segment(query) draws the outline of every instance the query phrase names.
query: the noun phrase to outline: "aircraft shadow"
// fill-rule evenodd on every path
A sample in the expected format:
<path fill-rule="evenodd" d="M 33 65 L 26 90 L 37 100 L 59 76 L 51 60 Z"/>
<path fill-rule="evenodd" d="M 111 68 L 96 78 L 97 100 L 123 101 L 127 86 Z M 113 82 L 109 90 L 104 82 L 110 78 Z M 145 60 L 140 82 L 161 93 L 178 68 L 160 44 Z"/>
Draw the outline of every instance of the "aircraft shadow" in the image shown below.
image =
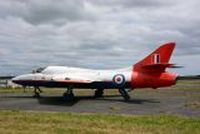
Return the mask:
<path fill-rule="evenodd" d="M 153 103 L 160 103 L 160 101 L 150 99 L 146 99 L 134 98 L 128 101 L 124 101 L 122 97 L 119 95 L 106 95 L 108 96 L 104 96 L 100 98 L 95 98 L 92 96 L 76 96 L 73 101 L 69 101 L 63 100 L 65 99 L 61 96 L 51 96 L 38 98 L 39 103 L 45 105 L 50 105 L 67 106 L 72 106 L 79 102 L 79 101 L 84 100 L 94 100 L 94 101 L 96 100 L 112 102 L 120 102 L 130 104 L 136 104 Z"/>
<path fill-rule="evenodd" d="M 97 98 L 96 98 L 92 96 L 75 96 L 75 98 L 71 101 L 67 101 L 61 96 L 42 96 L 38 98 L 36 98 L 40 104 L 45 105 L 49 105 L 66 106 L 72 106 L 79 102 L 79 101 L 84 100 L 94 100 L 113 102 L 120 102 L 130 104 L 136 104 L 153 103 L 160 103 L 160 101 L 149 99 L 132 98 L 128 101 L 124 101 L 124 99 L 120 96 L 122 95 L 104 95 L 103 97 Z M 34 99 L 33 96 L 27 95 L 20 96 L 18 95 L 13 95 L 9 96 L 3 96 L 3 98 L 7 98 L 26 99 Z"/>
<path fill-rule="evenodd" d="M 47 96 L 43 97 L 37 98 L 39 103 L 43 105 L 50 105 L 65 106 L 72 106 L 78 102 L 79 100 L 75 98 L 73 99 L 75 100 L 69 101 L 63 100 L 65 99 L 61 96 Z"/>
<path fill-rule="evenodd" d="M 69 101 L 63 100 L 65 99 L 61 96 L 43 96 L 37 99 L 39 100 L 37 101 L 41 104 L 48 105 L 68 106 L 72 106 L 82 100 L 98 100 L 98 99 L 92 96 L 75 96 L 75 98 L 73 100 Z M 104 96 L 107 97 L 118 97 L 121 95 L 106 95 L 108 96 Z"/>

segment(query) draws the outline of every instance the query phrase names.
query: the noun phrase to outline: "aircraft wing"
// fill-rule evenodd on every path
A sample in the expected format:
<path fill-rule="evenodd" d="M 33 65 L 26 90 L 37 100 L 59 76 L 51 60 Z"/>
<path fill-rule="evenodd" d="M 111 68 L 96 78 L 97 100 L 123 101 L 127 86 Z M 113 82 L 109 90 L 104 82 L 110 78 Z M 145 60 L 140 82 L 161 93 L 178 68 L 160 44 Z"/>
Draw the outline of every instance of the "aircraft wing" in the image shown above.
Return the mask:
<path fill-rule="evenodd" d="M 54 81 L 68 83 L 90 83 L 94 82 L 94 80 L 84 77 L 85 78 L 78 76 L 71 76 L 59 75 L 61 76 L 56 76 L 52 77 L 53 82 Z"/>

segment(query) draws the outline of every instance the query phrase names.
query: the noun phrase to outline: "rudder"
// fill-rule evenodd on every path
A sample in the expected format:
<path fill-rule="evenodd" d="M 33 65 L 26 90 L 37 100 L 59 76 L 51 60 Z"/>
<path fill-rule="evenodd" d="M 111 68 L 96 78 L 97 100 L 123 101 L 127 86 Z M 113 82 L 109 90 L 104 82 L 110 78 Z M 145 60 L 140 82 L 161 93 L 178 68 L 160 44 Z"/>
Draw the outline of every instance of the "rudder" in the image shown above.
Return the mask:
<path fill-rule="evenodd" d="M 149 66 L 153 67 L 155 66 L 157 71 L 159 71 L 159 66 L 157 65 L 161 65 L 160 71 L 164 71 L 167 66 L 168 68 L 170 58 L 171 58 L 172 53 L 175 47 L 175 42 L 171 42 L 167 43 L 163 45 L 158 48 L 153 52 L 142 60 L 135 64 L 134 67 L 134 71 L 142 71 L 147 69 L 144 69 L 144 67 Z"/>

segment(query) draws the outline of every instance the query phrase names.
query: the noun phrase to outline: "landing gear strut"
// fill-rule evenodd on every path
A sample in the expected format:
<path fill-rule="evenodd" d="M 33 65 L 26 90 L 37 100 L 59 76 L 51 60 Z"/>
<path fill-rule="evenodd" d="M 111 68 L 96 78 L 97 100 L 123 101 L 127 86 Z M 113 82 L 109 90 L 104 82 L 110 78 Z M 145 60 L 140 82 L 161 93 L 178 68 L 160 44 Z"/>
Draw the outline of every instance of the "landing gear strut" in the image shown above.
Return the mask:
<path fill-rule="evenodd" d="M 124 88 L 120 88 L 119 91 L 120 95 L 121 94 L 125 101 L 129 101 L 130 99 L 130 97 L 128 93 Z"/>
<path fill-rule="evenodd" d="M 97 98 L 102 97 L 104 93 L 104 89 L 96 89 L 94 97 Z"/>
<path fill-rule="evenodd" d="M 63 95 L 64 100 L 69 101 L 70 101 L 74 100 L 74 96 L 73 89 L 72 87 L 68 87 L 67 90 Z"/>
<path fill-rule="evenodd" d="M 42 93 L 42 90 L 38 87 L 35 86 L 34 89 L 34 96 L 32 97 L 37 98 L 41 97 L 40 96 L 40 93 Z"/>

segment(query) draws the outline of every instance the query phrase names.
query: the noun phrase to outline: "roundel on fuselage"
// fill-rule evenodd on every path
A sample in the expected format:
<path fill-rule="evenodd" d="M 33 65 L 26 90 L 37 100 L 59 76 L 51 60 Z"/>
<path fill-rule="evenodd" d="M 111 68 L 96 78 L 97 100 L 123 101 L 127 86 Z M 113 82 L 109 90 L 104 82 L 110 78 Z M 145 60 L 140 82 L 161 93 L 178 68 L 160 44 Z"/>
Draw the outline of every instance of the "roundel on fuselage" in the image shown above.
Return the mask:
<path fill-rule="evenodd" d="M 125 76 L 122 74 L 117 74 L 113 77 L 113 81 L 116 86 L 120 86 L 119 87 L 124 85 L 125 83 Z"/>

